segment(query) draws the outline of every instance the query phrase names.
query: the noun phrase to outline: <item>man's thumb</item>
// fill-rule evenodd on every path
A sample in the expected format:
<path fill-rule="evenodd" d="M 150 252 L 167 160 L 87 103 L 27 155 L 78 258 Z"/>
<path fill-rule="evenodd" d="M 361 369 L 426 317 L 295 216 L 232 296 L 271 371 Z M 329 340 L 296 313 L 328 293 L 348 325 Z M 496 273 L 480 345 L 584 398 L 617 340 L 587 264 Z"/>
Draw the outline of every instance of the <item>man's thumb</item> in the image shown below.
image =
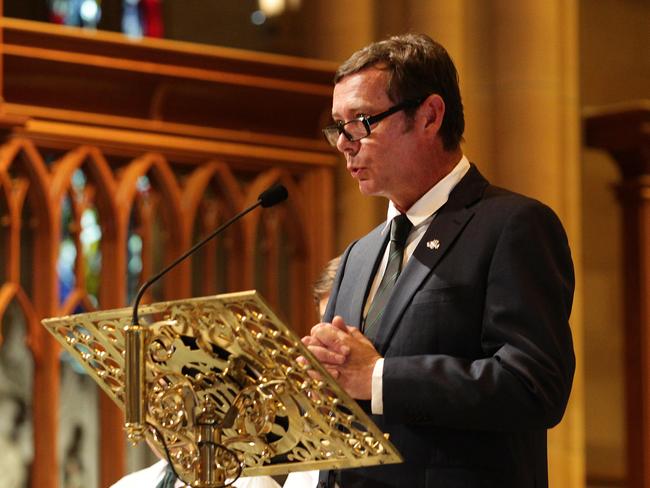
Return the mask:
<path fill-rule="evenodd" d="M 348 333 L 348 329 L 346 324 L 344 320 L 341 316 L 335 316 L 332 321 L 331 324 L 336 328 L 346 333 L 347 334 Z"/>

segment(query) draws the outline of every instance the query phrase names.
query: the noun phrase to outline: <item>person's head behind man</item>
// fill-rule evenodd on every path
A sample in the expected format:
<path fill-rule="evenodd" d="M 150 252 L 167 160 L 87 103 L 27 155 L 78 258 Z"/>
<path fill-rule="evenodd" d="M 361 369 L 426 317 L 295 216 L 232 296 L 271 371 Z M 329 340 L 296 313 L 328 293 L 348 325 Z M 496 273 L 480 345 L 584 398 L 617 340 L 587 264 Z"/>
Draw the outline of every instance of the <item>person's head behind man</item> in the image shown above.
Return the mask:
<path fill-rule="evenodd" d="M 324 315 L 336 274 L 340 261 L 340 255 L 330 260 L 322 271 L 315 282 L 313 288 L 313 296 L 318 312 L 319 318 L 322 318 Z"/>
<path fill-rule="evenodd" d="M 346 156 L 348 170 L 357 181 L 363 194 L 386 196 L 402 211 L 408 209 L 421 195 L 449 172 L 461 157 L 460 146 L 464 129 L 464 118 L 457 73 L 451 58 L 443 47 L 425 35 L 417 34 L 405 34 L 374 43 L 356 52 L 339 67 L 335 76 L 332 115 L 336 124 L 325 129 L 326 138 Z M 395 109 L 382 116 L 388 109 Z"/>

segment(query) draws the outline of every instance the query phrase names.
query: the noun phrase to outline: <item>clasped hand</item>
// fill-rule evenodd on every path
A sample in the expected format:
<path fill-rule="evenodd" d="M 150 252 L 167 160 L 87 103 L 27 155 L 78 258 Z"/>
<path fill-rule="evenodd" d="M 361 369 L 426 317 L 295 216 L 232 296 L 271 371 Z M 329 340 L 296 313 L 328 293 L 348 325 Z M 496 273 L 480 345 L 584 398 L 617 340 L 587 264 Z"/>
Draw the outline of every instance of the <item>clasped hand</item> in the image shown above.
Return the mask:
<path fill-rule="evenodd" d="M 312 328 L 309 336 L 302 337 L 302 341 L 327 370 L 339 383 L 349 395 L 356 399 L 365 400 L 371 399 L 372 374 L 376 361 L 381 358 L 371 342 L 355 327 L 347 326 L 342 317 L 336 316 L 331 323 L 319 323 Z"/>

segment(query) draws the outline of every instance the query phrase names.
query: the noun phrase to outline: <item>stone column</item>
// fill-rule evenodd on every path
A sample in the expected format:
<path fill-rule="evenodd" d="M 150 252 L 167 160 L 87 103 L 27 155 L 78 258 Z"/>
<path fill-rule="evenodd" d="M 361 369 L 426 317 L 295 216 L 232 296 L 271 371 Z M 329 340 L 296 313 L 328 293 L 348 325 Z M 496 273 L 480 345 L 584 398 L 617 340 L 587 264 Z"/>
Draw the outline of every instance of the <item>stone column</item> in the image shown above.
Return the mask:
<path fill-rule="evenodd" d="M 616 189 L 623 212 L 624 322 L 626 430 L 626 447 L 627 487 L 632 488 L 650 488 L 650 229 L 650 141 L 647 128 L 650 124 L 650 99 L 623 106 L 608 108 L 588 114 L 585 119 L 586 144 L 591 147 L 604 149 L 613 157 L 622 175 L 622 180 Z"/>
<path fill-rule="evenodd" d="M 570 402 L 562 423 L 549 433 L 549 485 L 556 488 L 584 486 L 584 389 L 582 317 L 581 218 L 580 195 L 580 134 L 578 88 L 578 7 L 576 1 L 514 2 L 507 0 L 496 0 L 492 14 L 495 39 L 493 47 L 494 73 L 493 116 L 495 147 L 494 181 L 499 184 L 542 200 L 558 213 L 569 235 L 576 272 L 576 291 L 571 321 L 575 350 L 578 361 Z"/>
<path fill-rule="evenodd" d="M 371 0 L 346 1 L 342 0 L 313 0 L 303 3 L 305 19 L 312 27 L 312 33 L 308 38 L 308 51 L 310 56 L 342 62 L 354 52 L 373 41 L 375 30 L 375 3 Z M 349 243 L 365 234 L 381 221 L 385 219 L 386 203 L 385 199 L 367 197 L 360 194 L 357 183 L 347 172 L 344 158 L 340 156 L 340 165 L 336 172 L 336 198 L 334 246 L 337 252 L 342 252 Z M 325 114 L 323 120 L 330 120 L 329 115 Z"/>

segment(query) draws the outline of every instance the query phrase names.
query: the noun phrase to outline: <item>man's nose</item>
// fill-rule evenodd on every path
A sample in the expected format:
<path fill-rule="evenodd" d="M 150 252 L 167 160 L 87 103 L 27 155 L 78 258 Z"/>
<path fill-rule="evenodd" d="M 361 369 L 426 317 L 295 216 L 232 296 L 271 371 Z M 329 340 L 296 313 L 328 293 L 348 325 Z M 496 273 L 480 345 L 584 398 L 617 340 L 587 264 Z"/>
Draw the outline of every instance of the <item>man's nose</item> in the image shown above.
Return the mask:
<path fill-rule="evenodd" d="M 341 153 L 355 155 L 358 151 L 360 147 L 360 141 L 351 141 L 342 133 L 340 133 L 337 142 L 336 147 Z"/>

